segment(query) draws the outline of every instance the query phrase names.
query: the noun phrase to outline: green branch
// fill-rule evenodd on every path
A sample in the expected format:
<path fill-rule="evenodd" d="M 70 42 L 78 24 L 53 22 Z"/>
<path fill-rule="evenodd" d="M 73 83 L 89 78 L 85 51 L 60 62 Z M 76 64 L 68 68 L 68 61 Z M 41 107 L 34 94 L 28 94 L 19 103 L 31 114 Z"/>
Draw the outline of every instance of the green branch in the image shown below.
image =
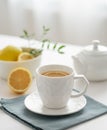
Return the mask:
<path fill-rule="evenodd" d="M 58 47 L 57 48 L 58 44 L 59 43 L 55 43 L 51 42 L 51 40 L 49 40 L 46 36 L 50 30 L 51 29 L 44 26 L 43 27 L 42 29 L 43 29 L 41 41 L 42 45 L 41 46 L 42 51 L 46 46 L 47 49 L 51 49 L 50 48 L 51 43 L 54 43 L 52 45 L 53 45 L 52 49 L 57 51 L 58 53 L 63 54 L 64 54 L 64 51 L 61 50 L 65 48 L 65 45 L 61 45 Z M 30 40 L 35 39 L 35 35 L 34 34 L 30 34 L 25 30 L 23 30 L 23 35 L 20 36 L 20 37 L 25 39 L 28 40 L 28 45 L 29 43 L 30 44 Z M 29 46 L 30 46 L 30 45 L 29 45 Z"/>

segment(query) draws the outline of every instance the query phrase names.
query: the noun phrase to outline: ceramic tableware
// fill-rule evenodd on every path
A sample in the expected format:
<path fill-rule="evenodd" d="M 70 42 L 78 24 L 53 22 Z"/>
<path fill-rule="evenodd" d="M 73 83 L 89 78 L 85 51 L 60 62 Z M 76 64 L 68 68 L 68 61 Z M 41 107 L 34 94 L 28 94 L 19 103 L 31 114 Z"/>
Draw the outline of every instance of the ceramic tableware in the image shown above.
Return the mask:
<path fill-rule="evenodd" d="M 89 84 L 87 80 L 84 75 L 79 75 L 75 76 L 74 73 L 73 69 L 71 67 L 64 65 L 51 64 L 49 65 L 40 66 L 36 71 L 36 81 L 39 94 L 42 101 L 45 107 L 46 106 L 48 108 L 52 108 L 57 109 L 62 108 L 66 106 L 69 100 L 69 99 L 78 97 L 82 96 L 86 91 L 87 89 L 88 84 Z M 79 92 L 75 94 L 72 93 L 74 88 L 74 81 L 77 80 L 77 79 L 82 81 L 83 83 L 84 81 L 84 86 L 79 86 L 82 87 L 81 92 Z"/>
<path fill-rule="evenodd" d="M 77 112 L 83 109 L 86 105 L 87 101 L 85 97 L 86 96 L 82 96 L 77 98 L 73 98 L 73 100 L 71 97 L 66 106 L 67 107 L 65 107 L 61 109 L 50 109 L 44 106 L 39 95 L 37 91 L 35 92 L 34 92 L 27 96 L 24 101 L 25 107 L 32 112 L 43 115 L 52 116 L 59 116 L 72 114 Z"/>
<path fill-rule="evenodd" d="M 91 43 L 93 44 L 86 47 L 80 52 L 77 54 L 73 56 L 72 57 L 74 64 L 75 69 L 78 74 L 84 74 L 87 78 L 88 80 L 93 81 L 99 81 L 106 80 L 107 78 L 107 47 L 100 44 L 100 41 L 96 40 L 95 40 Z"/>

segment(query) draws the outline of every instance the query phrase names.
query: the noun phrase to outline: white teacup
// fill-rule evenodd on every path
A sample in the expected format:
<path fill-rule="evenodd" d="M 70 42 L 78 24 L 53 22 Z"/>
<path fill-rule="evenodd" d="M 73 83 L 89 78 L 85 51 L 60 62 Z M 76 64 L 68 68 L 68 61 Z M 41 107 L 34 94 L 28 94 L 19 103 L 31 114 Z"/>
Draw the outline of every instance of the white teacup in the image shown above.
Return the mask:
<path fill-rule="evenodd" d="M 48 108 L 56 108 L 54 109 L 65 107 L 67 104 L 70 98 L 77 97 L 81 96 L 82 95 L 86 92 L 87 87 L 89 83 L 87 79 L 86 79 L 84 75 L 79 75 L 75 76 L 72 68 L 64 65 L 57 65 L 51 64 L 53 65 L 46 65 L 39 67 L 36 71 L 36 81 L 39 94 L 44 106 L 46 106 Z M 81 92 L 76 93 L 78 94 L 73 95 L 72 92 L 74 88 L 74 80 L 77 79 L 78 79 L 84 82 L 84 86 L 82 86 L 82 88 Z"/>

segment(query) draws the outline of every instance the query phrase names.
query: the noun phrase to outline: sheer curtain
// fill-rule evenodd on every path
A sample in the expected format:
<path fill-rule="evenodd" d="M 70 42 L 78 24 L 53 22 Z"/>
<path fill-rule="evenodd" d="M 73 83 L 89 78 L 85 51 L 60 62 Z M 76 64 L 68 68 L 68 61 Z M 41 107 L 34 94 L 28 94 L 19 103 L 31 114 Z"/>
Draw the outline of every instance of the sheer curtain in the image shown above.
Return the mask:
<path fill-rule="evenodd" d="M 43 24 L 51 29 L 47 37 L 53 41 L 75 44 L 90 44 L 92 40 L 97 39 L 106 44 L 107 42 L 107 0 L 0 0 L 0 33 L 3 34 L 15 35 L 19 36 L 22 32 L 24 28 L 25 29 L 30 32 L 35 34 L 38 41 L 41 37 Z"/>

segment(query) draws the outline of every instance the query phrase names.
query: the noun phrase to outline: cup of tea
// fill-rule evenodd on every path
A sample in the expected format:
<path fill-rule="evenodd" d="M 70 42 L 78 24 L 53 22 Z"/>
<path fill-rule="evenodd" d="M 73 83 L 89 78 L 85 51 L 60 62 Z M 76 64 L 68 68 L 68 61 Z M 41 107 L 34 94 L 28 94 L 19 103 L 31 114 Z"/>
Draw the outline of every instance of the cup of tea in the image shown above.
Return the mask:
<path fill-rule="evenodd" d="M 51 64 L 49 65 L 44 65 L 37 68 L 36 73 L 36 78 L 37 88 L 42 102 L 44 106 L 46 106 L 48 108 L 56 108 L 54 109 L 62 108 L 66 106 L 70 98 L 78 97 L 82 95 L 86 92 L 89 83 L 88 81 L 84 75 L 76 75 L 75 77 L 73 69 L 71 67 L 64 65 L 55 64 Z M 74 85 L 74 81 L 76 80 L 78 79 L 84 82 L 84 86 L 82 86 L 82 90 L 75 94 L 73 94 Z"/>

